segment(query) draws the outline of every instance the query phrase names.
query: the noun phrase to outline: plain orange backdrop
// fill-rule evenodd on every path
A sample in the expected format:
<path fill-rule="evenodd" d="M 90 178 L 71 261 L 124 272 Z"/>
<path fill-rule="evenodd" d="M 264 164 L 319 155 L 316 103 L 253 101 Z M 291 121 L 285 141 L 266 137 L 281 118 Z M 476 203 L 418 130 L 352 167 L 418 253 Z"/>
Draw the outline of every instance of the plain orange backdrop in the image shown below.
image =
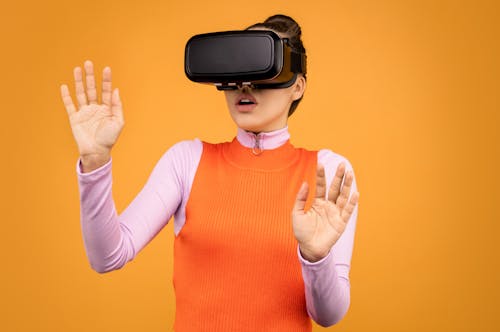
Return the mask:
<path fill-rule="evenodd" d="M 121 270 L 98 275 L 90 267 L 85 254 L 79 220 L 79 197 L 75 170 L 78 152 L 59 93 L 60 84 L 67 84 L 74 95 L 72 69 L 89 59 L 94 62 L 100 84 L 102 68 L 109 65 L 113 72 L 113 85 L 120 88 L 126 124 L 113 153 L 113 192 L 118 212 L 122 211 L 141 189 L 159 158 L 175 142 L 196 137 L 212 142 L 232 139 L 236 130 L 227 111 L 223 95 L 213 87 L 191 83 L 182 72 L 185 41 L 194 34 L 243 28 L 278 12 L 292 16 L 301 24 L 308 57 L 308 84 L 304 99 L 289 123 L 293 144 L 311 149 L 328 148 L 347 157 L 354 167 L 361 196 L 351 271 L 351 306 L 343 321 L 328 330 L 315 325 L 314 331 L 499 331 L 499 254 L 499 157 L 499 7 L 496 1 L 385 0 L 317 1 L 102 1 L 45 1 L 2 2 L 0 17 L 1 170 L 2 188 L 0 331 L 171 331 L 175 312 L 172 279 L 173 226 L 172 222 L 132 261 Z"/>

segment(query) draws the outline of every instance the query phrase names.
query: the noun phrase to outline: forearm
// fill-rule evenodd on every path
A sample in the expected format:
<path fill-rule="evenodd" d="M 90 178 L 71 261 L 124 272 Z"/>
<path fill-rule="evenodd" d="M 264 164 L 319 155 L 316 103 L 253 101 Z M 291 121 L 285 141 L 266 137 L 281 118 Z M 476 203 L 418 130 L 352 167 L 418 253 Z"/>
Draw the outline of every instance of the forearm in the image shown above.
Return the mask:
<path fill-rule="evenodd" d="M 128 230 L 119 222 L 112 195 L 112 187 L 111 160 L 100 167 L 90 172 L 82 173 L 81 165 L 79 159 L 77 166 L 80 195 L 80 217 L 82 232 L 86 253 L 91 266 L 96 271 L 102 273 L 121 268 L 124 264 L 134 256 L 133 247 L 130 243 L 125 243 L 127 237 L 123 235 Z"/>
<path fill-rule="evenodd" d="M 349 307 L 350 301 L 350 285 L 348 279 L 339 275 L 331 252 L 324 258 L 314 263 L 309 262 L 301 256 L 299 248 L 297 248 L 297 252 L 302 268 L 302 274 L 304 281 L 307 310 L 312 319 L 320 325 L 325 327 L 333 325 L 340 321 L 345 315 Z"/>

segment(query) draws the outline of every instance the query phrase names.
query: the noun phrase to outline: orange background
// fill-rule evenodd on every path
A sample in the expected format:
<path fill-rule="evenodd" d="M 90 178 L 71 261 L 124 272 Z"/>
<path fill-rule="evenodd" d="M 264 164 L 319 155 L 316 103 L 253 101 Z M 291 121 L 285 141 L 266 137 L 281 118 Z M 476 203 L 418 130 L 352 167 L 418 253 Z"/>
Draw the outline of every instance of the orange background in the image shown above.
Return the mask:
<path fill-rule="evenodd" d="M 170 331 L 174 320 L 174 296 L 172 284 L 173 221 L 136 258 L 121 270 L 102 275 L 91 270 L 84 251 L 79 218 L 79 200 L 75 169 L 78 152 L 59 93 L 60 84 L 67 83 L 73 95 L 73 66 L 82 66 L 85 59 L 93 59 L 100 83 L 102 69 L 108 64 L 113 70 L 113 85 L 120 88 L 126 124 L 113 153 L 114 198 L 119 212 L 136 196 L 164 151 L 179 140 L 197 138 L 214 142 L 232 138 L 236 131 L 228 113 L 222 93 L 214 88 L 189 82 L 183 71 L 183 50 L 188 37 L 198 33 L 243 28 L 278 12 L 290 15 L 301 24 L 308 57 L 308 87 L 303 101 L 289 123 L 293 144 L 313 149 L 326 147 L 349 158 L 355 169 L 361 197 L 351 272 L 351 306 L 344 320 L 327 330 L 315 325 L 314 331 L 497 331 L 500 325 L 498 234 L 499 210 L 499 46 L 498 5 L 493 1 L 268 1 L 12 1 L 3 4 L 0 14 L 1 72 L 2 213 L 0 325 L 1 331 Z"/>

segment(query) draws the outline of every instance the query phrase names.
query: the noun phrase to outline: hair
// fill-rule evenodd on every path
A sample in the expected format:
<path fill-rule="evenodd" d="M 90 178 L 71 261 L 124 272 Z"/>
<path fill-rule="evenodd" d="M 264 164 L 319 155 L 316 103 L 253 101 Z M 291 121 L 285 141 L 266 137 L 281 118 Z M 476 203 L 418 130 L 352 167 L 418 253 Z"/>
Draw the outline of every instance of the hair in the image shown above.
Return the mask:
<path fill-rule="evenodd" d="M 283 35 L 284 37 L 289 39 L 289 44 L 293 50 L 297 52 L 306 54 L 306 51 L 303 45 L 301 38 L 301 29 L 299 25 L 295 20 L 288 16 L 279 14 L 268 17 L 264 22 L 254 24 L 244 29 L 247 30 L 254 28 L 264 28 L 272 30 Z M 292 115 L 303 97 L 302 95 L 300 98 L 292 102 L 288 113 L 288 117 Z M 307 74 L 303 73 L 305 79 Z"/>

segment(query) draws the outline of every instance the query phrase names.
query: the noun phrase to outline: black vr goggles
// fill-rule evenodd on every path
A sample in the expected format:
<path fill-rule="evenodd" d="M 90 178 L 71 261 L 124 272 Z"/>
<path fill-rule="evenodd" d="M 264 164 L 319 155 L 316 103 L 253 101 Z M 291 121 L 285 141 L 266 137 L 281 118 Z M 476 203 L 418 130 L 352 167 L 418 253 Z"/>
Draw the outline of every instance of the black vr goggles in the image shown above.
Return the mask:
<path fill-rule="evenodd" d="M 285 88 L 291 86 L 296 80 L 298 73 L 306 74 L 306 55 L 293 50 L 290 46 L 287 39 L 281 39 L 275 32 L 266 30 L 245 30 L 243 31 L 230 31 L 209 33 L 192 36 L 188 41 L 185 48 L 185 73 L 191 81 L 215 85 L 218 90 L 232 90 L 245 85 L 258 89 Z"/>

